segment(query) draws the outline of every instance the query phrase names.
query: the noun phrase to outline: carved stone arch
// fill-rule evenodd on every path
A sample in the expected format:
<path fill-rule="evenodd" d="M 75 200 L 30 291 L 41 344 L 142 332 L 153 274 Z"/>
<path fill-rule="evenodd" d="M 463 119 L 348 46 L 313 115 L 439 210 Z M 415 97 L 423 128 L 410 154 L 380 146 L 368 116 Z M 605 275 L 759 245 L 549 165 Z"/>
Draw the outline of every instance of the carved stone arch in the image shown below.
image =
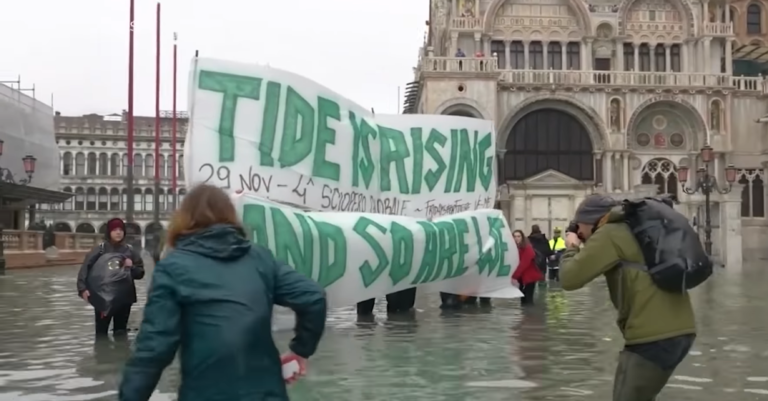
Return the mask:
<path fill-rule="evenodd" d="M 469 98 L 451 98 L 453 99 L 446 100 L 435 109 L 434 114 L 447 115 L 458 111 L 467 113 L 477 118 L 488 120 L 492 120 L 491 117 L 476 100 Z"/>
<path fill-rule="evenodd" d="M 638 105 L 627 122 L 627 134 L 629 138 L 634 136 L 637 126 L 638 120 L 646 109 L 657 104 L 668 102 L 674 105 L 678 105 L 682 107 L 691 114 L 688 117 L 693 117 L 693 131 L 694 133 L 693 142 L 694 149 L 702 146 L 707 143 L 707 139 L 710 133 L 706 121 L 698 109 L 689 102 L 681 98 L 669 97 L 653 97 Z"/>
<path fill-rule="evenodd" d="M 688 28 L 686 33 L 688 37 L 692 37 L 696 35 L 697 20 L 694 16 L 693 10 L 689 0 L 667 0 L 678 7 L 679 11 L 683 14 L 685 18 L 684 25 Z M 618 12 L 618 34 L 621 36 L 627 35 L 626 30 L 626 25 L 629 9 L 635 2 L 641 0 L 622 0 Z"/>
<path fill-rule="evenodd" d="M 588 131 L 595 152 L 599 152 L 605 149 L 610 142 L 607 127 L 596 111 L 582 102 L 572 97 L 562 95 L 542 94 L 526 98 L 511 109 L 497 127 L 497 146 L 504 146 L 507 142 L 507 138 L 515 124 L 527 114 L 540 109 L 553 109 L 565 112 L 578 120 Z"/>
<path fill-rule="evenodd" d="M 583 1 L 579 0 L 567 0 L 569 5 L 573 10 L 581 26 L 584 36 L 592 36 L 592 25 L 590 15 Z M 483 29 L 486 34 L 491 34 L 493 31 L 493 22 L 498 11 L 507 0 L 492 0 L 486 11 L 483 18 Z"/>

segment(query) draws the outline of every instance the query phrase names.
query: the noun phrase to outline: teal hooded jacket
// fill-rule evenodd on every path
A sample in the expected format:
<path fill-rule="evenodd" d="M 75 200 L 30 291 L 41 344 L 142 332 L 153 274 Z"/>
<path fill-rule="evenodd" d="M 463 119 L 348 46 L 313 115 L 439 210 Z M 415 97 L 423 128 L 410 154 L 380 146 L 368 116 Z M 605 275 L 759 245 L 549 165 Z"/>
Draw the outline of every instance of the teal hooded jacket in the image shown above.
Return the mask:
<path fill-rule="evenodd" d="M 274 304 L 292 308 L 296 314 L 295 336 L 288 346 L 297 355 L 307 358 L 314 353 L 324 331 L 327 305 L 324 291 L 317 283 L 274 258 L 269 250 L 251 243 L 239 228 L 227 225 L 219 225 L 178 239 L 175 247 L 155 267 L 142 322 L 133 353 L 126 364 L 119 392 L 119 401 L 148 401 L 163 372 L 180 350 L 181 380 L 177 401 L 288 401 L 279 353 L 272 339 L 272 313 Z"/>

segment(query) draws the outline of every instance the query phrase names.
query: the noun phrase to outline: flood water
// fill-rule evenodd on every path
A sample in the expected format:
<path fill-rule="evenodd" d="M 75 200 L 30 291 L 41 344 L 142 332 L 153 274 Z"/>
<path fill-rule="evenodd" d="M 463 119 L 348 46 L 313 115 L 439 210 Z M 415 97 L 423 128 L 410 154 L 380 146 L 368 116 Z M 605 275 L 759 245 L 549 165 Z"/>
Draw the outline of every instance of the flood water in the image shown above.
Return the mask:
<path fill-rule="evenodd" d="M 452 313 L 440 313 L 437 294 L 419 294 L 415 315 L 388 319 L 380 304 L 374 321 L 358 322 L 352 307 L 333 311 L 323 340 L 316 356 L 310 360 L 309 375 L 291 388 L 291 400 L 381 401 L 386 400 L 606 400 L 611 398 L 613 371 L 622 341 L 614 323 L 615 314 L 601 279 L 587 288 L 570 294 L 554 289 L 539 289 L 537 306 L 522 311 L 517 301 L 497 301 L 491 309 L 472 308 Z M 75 267 L 11 272 L 0 278 L 0 401 L 67 401 L 115 399 L 122 365 L 130 352 L 129 342 L 93 342 L 92 309 L 74 295 Z M 695 346 L 662 394 L 661 400 L 734 401 L 768 399 L 768 310 L 766 299 L 768 269 L 764 264 L 746 266 L 742 272 L 720 271 L 705 286 L 693 292 L 700 331 Z M 179 378 L 175 364 L 165 374 L 152 401 L 172 400 Z M 292 333 L 276 332 L 275 341 L 285 350 Z M 142 309 L 136 306 L 129 327 L 138 328 Z M 140 282 L 140 307 L 145 301 L 146 282 Z"/>

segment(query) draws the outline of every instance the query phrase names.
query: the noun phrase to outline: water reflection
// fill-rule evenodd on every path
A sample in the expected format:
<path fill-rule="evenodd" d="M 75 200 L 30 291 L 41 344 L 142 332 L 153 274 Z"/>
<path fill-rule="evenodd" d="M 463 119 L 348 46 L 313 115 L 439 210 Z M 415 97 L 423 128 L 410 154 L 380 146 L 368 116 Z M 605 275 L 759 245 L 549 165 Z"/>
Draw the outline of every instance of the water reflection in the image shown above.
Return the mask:
<path fill-rule="evenodd" d="M 387 317 L 384 303 L 377 303 L 373 318 L 357 318 L 354 307 L 335 309 L 329 319 L 327 332 L 317 354 L 310 362 L 310 374 L 290 389 L 293 400 L 468 400 L 589 400 L 610 399 L 616 354 L 622 342 L 614 323 L 615 315 L 602 282 L 575 293 L 565 293 L 555 288 L 538 290 L 535 306 L 521 309 L 518 301 L 496 301 L 492 308 L 476 306 L 455 311 L 439 309 L 439 295 L 419 293 L 416 312 Z M 113 400 L 123 362 L 129 353 L 134 332 L 127 339 L 94 341 L 91 309 L 73 295 L 75 268 L 13 272 L 0 279 L 0 401 Z M 764 296 L 768 278 L 764 266 L 748 266 L 742 273 L 720 271 L 715 278 L 693 293 L 701 333 L 689 357 L 683 362 L 663 394 L 663 399 L 708 401 L 726 398 L 733 401 L 768 399 L 768 344 L 763 339 L 768 335 Z M 167 370 L 152 401 L 169 401 L 179 382 L 177 365 Z M 274 337 L 283 350 L 292 335 L 290 316 L 279 310 Z M 136 328 L 141 318 L 141 309 L 136 307 L 129 326 Z M 140 283 L 139 294 L 143 305 L 146 283 Z"/>

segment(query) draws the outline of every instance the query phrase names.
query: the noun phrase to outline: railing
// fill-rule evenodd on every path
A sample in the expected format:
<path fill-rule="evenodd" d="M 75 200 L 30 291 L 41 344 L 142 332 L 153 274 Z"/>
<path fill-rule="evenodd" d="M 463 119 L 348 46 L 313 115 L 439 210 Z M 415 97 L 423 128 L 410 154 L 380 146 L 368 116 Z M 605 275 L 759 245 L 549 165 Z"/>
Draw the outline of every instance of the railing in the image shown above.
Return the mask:
<path fill-rule="evenodd" d="M 670 87 L 687 88 L 691 87 L 724 88 L 739 91 L 768 95 L 768 78 L 760 77 L 739 77 L 726 74 L 706 73 L 608 71 L 520 70 L 506 70 L 498 68 L 497 59 L 492 57 L 477 58 L 473 57 L 422 57 L 421 72 L 438 73 L 463 73 L 492 72 L 499 73 L 501 82 L 512 84 L 529 85 L 579 85 L 647 87 Z"/>
<path fill-rule="evenodd" d="M 733 24 L 730 22 L 708 22 L 704 24 L 704 31 L 706 35 L 725 36 L 733 35 Z"/>
<path fill-rule="evenodd" d="M 482 18 L 451 18 L 451 28 L 454 30 L 458 30 L 471 31 L 482 30 Z"/>
<path fill-rule="evenodd" d="M 493 57 L 478 58 L 472 57 L 426 57 L 422 65 L 423 72 L 493 72 L 498 70 L 497 62 L 497 58 Z"/>
<path fill-rule="evenodd" d="M 542 70 L 508 70 L 501 73 L 501 81 L 514 84 L 536 84 L 547 85 L 551 84 L 572 85 L 608 85 L 642 87 L 646 86 L 657 87 L 661 86 L 670 87 L 715 87 L 730 86 L 731 76 L 724 74 L 686 73 L 629 72 L 617 71 L 566 71 L 552 70 L 548 71 Z"/>
<path fill-rule="evenodd" d="M 43 251 L 43 238 L 44 232 L 40 231 L 3 230 L 2 233 L 2 240 L 4 244 L 4 251 L 10 253 L 14 252 L 37 251 Z M 60 250 L 72 250 L 83 251 L 92 249 L 98 243 L 102 240 L 103 235 L 99 234 L 73 233 L 65 233 L 57 232 L 55 235 L 55 246 Z"/>

